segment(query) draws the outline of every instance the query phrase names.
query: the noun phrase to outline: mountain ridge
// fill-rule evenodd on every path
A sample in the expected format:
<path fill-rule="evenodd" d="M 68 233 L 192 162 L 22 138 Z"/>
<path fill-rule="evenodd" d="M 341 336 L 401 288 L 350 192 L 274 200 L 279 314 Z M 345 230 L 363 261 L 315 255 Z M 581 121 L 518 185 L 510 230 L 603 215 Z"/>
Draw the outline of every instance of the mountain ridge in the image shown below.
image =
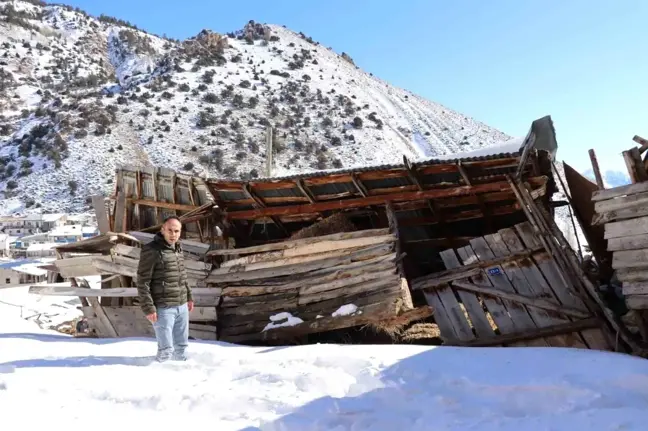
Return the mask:
<path fill-rule="evenodd" d="M 111 193 L 115 166 L 125 164 L 164 166 L 191 175 L 242 178 L 265 176 L 265 136 L 268 125 L 274 127 L 272 176 L 341 168 L 402 162 L 403 154 L 413 160 L 447 156 L 464 151 L 476 150 L 511 140 L 510 136 L 458 112 L 390 84 L 357 67 L 347 53 L 338 54 L 301 32 L 294 32 L 282 26 L 249 21 L 243 28 L 224 35 L 206 29 L 182 42 L 149 34 L 122 20 L 104 16 L 97 18 L 64 5 L 44 5 L 37 1 L 12 0 L 0 3 L 0 44 L 6 52 L 0 64 L 0 184 L 5 199 L 0 206 L 0 214 L 16 211 L 81 211 L 89 209 L 88 195 Z"/>

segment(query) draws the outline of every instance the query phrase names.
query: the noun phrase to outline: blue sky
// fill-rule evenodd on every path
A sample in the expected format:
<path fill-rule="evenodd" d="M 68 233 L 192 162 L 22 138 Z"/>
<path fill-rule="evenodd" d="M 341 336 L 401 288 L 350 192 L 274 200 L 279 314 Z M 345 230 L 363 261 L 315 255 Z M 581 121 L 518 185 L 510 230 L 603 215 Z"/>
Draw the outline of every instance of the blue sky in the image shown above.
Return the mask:
<path fill-rule="evenodd" d="M 620 152 L 635 145 L 631 138 L 636 134 L 648 138 L 648 55 L 647 44 L 648 0 L 445 0 L 352 0 L 272 0 L 223 1 L 219 0 L 73 0 L 66 2 L 96 15 L 103 13 L 127 20 L 148 31 L 181 39 L 193 36 L 204 28 L 225 32 L 240 29 L 248 20 L 285 25 L 295 31 L 301 31 L 338 52 L 346 51 L 361 68 L 385 80 L 485 123 L 513 136 L 524 136 L 534 119 L 550 114 L 554 120 L 559 144 L 558 156 L 582 171 L 589 168 L 588 148 L 595 148 L 602 169 L 625 169 Z"/>

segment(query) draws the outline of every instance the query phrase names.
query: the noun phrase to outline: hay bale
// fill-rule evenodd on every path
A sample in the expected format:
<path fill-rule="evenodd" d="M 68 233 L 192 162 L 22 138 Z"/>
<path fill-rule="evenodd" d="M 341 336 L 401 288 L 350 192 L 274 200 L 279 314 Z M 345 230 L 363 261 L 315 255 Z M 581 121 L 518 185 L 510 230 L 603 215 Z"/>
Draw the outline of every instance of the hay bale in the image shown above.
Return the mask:
<path fill-rule="evenodd" d="M 309 238 L 331 234 L 356 231 L 357 227 L 342 213 L 337 213 L 296 232 L 289 239 L 300 239 Z"/>
<path fill-rule="evenodd" d="M 440 330 L 436 324 L 428 323 L 416 323 L 402 332 L 400 335 L 400 342 L 406 343 L 439 345 L 443 344 L 440 334 Z"/>

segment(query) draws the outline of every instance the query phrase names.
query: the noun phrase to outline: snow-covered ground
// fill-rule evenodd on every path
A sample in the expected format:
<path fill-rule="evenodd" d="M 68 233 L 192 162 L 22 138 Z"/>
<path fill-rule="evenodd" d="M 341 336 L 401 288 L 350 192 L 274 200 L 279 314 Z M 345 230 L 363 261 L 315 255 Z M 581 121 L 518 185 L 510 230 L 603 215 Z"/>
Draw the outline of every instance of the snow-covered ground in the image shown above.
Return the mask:
<path fill-rule="evenodd" d="M 191 342 L 189 362 L 160 364 L 149 361 L 156 347 L 153 339 L 78 339 L 43 329 L 21 318 L 15 307 L 0 303 L 0 407 L 3 429 L 13 429 L 16 423 L 27 429 L 75 429 L 112 430 L 126 425 L 142 429 L 191 429 L 207 425 L 216 430 L 264 431 L 423 430 L 537 431 L 544 430 L 645 430 L 648 422 L 648 361 L 624 355 L 583 350 L 551 348 L 464 348 L 392 345 L 387 346 L 317 345 L 294 347 L 254 348 L 221 343 Z M 35 300 L 18 291 L 11 293 L 13 302 L 32 304 Z M 2 289 L 0 299 L 6 301 L 10 291 Z"/>

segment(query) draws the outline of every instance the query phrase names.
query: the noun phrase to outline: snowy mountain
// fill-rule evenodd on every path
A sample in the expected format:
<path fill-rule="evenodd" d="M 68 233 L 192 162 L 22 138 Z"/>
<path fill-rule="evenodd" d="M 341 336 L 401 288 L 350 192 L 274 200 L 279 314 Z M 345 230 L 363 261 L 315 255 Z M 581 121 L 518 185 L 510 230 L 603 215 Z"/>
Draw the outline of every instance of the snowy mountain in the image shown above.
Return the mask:
<path fill-rule="evenodd" d="M 11 0 L 0 2 L 0 191 L 5 193 L 0 214 L 16 209 L 84 211 L 89 194 L 111 193 L 115 166 L 122 163 L 163 166 L 190 174 L 215 177 L 250 178 L 265 174 L 265 136 L 267 125 L 275 126 L 274 153 L 275 166 L 272 175 L 382 163 L 401 163 L 403 154 L 414 159 L 447 155 L 481 148 L 510 139 L 507 135 L 450 109 L 393 86 L 358 68 L 347 53 L 337 53 L 306 36 L 277 25 L 266 25 L 250 21 L 241 29 L 225 35 L 204 30 L 188 40 L 179 41 L 148 34 L 121 20 L 104 16 L 94 18 L 75 8 L 38 2 Z"/>
<path fill-rule="evenodd" d="M 603 181 L 605 188 L 613 188 L 625 185 L 630 184 L 631 181 L 627 172 L 610 170 L 607 170 L 601 173 Z M 594 182 L 596 182 L 596 180 L 592 169 L 589 169 L 582 173 L 582 175 Z"/>

